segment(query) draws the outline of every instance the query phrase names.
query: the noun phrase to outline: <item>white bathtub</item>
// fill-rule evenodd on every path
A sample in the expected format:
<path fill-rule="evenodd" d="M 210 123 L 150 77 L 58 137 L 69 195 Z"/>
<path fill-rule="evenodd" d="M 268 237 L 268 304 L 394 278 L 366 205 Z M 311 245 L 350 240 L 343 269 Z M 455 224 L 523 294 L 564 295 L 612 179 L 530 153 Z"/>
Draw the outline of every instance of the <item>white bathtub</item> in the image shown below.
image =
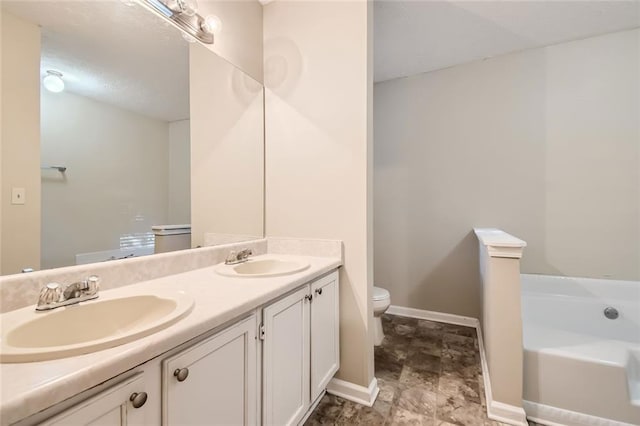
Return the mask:
<path fill-rule="evenodd" d="M 524 359 L 524 406 L 529 418 L 543 424 L 580 426 L 599 425 L 640 425 L 640 282 L 577 278 L 522 274 L 522 304 Z M 618 310 L 620 316 L 615 320 L 605 318 L 604 309 L 610 306 Z"/>

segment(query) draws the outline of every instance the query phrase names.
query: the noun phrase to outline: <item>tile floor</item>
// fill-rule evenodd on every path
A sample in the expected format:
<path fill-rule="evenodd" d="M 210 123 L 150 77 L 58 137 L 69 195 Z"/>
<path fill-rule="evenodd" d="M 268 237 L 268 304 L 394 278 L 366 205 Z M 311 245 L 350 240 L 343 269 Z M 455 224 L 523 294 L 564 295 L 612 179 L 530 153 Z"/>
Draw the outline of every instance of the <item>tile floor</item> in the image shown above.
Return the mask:
<path fill-rule="evenodd" d="M 476 330 L 472 328 L 389 315 L 384 315 L 382 319 L 385 338 L 381 346 L 375 348 L 375 372 L 380 390 L 377 400 L 371 408 L 331 395 L 326 395 L 304 425 L 435 425 L 439 426 L 462 425 L 485 426 L 502 424 L 487 419 L 482 375 Z"/>

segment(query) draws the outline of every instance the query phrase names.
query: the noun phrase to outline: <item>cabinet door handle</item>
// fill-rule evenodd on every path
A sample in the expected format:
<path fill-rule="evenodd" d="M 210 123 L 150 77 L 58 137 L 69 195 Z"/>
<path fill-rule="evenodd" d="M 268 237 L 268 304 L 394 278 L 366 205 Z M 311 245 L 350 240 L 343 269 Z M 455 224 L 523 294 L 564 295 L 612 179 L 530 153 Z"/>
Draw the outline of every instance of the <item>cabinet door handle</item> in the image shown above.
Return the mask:
<path fill-rule="evenodd" d="M 310 302 L 312 301 L 313 297 L 312 295 L 305 295 L 305 300 L 308 300 Z"/>
<path fill-rule="evenodd" d="M 183 368 L 181 369 L 176 369 L 173 374 L 177 379 L 180 382 L 182 382 L 188 378 L 189 372 L 188 368 Z"/>
<path fill-rule="evenodd" d="M 131 394 L 130 398 L 129 398 L 132 403 L 132 406 L 137 409 L 138 408 L 142 407 L 146 403 L 148 396 L 146 392 L 141 392 L 139 393 L 135 393 Z"/>
<path fill-rule="evenodd" d="M 322 290 L 323 292 L 322 288 L 319 288 L 315 290 L 315 293 L 319 295 L 322 295 Z"/>

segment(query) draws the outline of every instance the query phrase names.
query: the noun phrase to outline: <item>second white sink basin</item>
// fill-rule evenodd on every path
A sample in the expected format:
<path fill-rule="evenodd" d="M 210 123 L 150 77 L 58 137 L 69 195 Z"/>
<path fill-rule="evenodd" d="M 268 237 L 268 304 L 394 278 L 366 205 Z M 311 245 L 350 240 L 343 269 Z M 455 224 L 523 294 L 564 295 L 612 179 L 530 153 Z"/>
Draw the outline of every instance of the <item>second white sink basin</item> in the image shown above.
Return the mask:
<path fill-rule="evenodd" d="M 309 262 L 303 259 L 291 258 L 282 258 L 271 255 L 265 255 L 251 258 L 247 261 L 236 265 L 228 265 L 224 264 L 219 266 L 215 271 L 220 275 L 236 277 L 270 277 L 287 275 L 299 272 L 305 270 L 310 266 Z"/>
<path fill-rule="evenodd" d="M 194 299 L 183 292 L 167 292 L 160 295 L 134 295 L 123 297 L 107 298 L 84 302 L 44 312 L 35 312 L 32 307 L 6 313 L 2 315 L 2 336 L 0 348 L 0 362 L 7 363 L 40 361 L 84 354 L 119 345 L 153 333 L 169 326 L 190 312 L 194 304 Z"/>

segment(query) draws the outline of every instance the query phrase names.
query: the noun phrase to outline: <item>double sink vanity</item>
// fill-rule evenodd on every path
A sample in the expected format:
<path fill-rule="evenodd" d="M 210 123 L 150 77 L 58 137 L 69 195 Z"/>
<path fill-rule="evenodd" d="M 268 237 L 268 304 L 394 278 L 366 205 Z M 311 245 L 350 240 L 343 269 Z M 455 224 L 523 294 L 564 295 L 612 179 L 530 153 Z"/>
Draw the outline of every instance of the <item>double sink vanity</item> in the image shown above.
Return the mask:
<path fill-rule="evenodd" d="M 101 292 L 99 298 L 40 312 L 30 306 L 1 314 L 2 334 L 0 353 L 2 383 L 0 418 L 1 424 L 92 425 L 121 425 L 130 424 L 161 425 L 212 424 L 237 425 L 274 425 L 297 424 L 305 419 L 339 367 L 338 274 L 340 258 L 265 254 L 237 264 L 220 264 L 154 279 Z"/>

